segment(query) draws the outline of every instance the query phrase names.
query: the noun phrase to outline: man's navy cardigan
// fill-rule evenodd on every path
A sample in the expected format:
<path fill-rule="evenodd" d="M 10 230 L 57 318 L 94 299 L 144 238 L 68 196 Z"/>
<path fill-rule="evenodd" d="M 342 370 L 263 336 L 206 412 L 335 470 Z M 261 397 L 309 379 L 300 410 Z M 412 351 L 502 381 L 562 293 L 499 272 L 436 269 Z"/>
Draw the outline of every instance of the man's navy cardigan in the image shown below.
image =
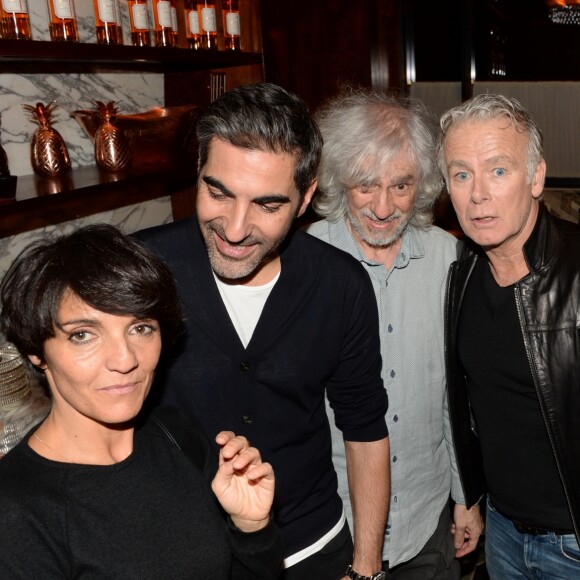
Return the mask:
<path fill-rule="evenodd" d="M 283 534 L 286 557 L 314 543 L 338 522 L 342 508 L 331 458 L 331 442 L 324 400 L 326 388 L 336 415 L 336 422 L 348 441 L 375 441 L 388 436 L 385 421 L 387 399 L 381 378 L 377 306 L 371 282 L 362 266 L 351 256 L 300 231 L 291 233 L 281 249 L 281 275 L 271 292 L 249 344 L 244 348 L 230 319 L 216 284 L 196 217 L 140 232 L 136 236 L 163 257 L 173 271 L 184 307 L 187 332 L 175 356 L 158 373 L 153 398 L 194 414 L 202 424 L 212 441 L 220 430 L 231 430 L 246 437 L 274 467 L 276 476 L 275 516 Z"/>

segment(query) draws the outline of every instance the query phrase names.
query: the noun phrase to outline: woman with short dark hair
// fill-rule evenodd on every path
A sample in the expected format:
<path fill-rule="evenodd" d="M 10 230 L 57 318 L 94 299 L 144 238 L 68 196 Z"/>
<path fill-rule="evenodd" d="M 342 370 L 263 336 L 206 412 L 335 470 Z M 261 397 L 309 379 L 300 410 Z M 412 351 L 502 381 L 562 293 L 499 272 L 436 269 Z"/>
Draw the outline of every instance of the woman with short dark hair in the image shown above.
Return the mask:
<path fill-rule="evenodd" d="M 273 471 L 246 439 L 225 431 L 216 435 L 220 461 L 195 420 L 169 408 L 155 410 L 149 418 L 138 415 L 150 390 L 163 343 L 173 342 L 180 334 L 182 314 L 172 275 L 160 259 L 109 225 L 88 226 L 55 241 L 35 243 L 18 256 L 1 285 L 0 329 L 43 378 L 54 402 L 46 420 L 0 461 L 0 546 L 0 578 L 117 578 L 130 579 L 231 578 L 274 579 L 282 566 L 279 534 L 269 519 L 274 489 Z"/>

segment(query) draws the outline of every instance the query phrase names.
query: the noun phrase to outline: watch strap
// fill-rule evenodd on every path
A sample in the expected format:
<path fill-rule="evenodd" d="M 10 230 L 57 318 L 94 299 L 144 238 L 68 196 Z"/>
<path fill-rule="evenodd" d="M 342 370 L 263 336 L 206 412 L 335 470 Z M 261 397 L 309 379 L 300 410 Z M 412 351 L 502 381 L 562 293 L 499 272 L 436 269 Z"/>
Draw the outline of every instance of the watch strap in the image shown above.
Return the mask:
<path fill-rule="evenodd" d="M 382 571 L 377 572 L 370 576 L 362 575 L 356 572 L 353 568 L 351 564 L 349 564 L 346 571 L 346 575 L 352 580 L 386 580 L 386 572 Z"/>

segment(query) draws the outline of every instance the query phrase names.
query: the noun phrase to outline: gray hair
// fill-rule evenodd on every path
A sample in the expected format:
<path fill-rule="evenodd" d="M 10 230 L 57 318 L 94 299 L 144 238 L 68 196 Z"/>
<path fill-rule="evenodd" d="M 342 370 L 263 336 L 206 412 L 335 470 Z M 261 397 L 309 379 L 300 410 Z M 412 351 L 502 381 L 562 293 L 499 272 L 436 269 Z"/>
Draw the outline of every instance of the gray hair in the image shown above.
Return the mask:
<path fill-rule="evenodd" d="M 528 136 L 528 143 L 526 148 L 527 158 L 527 175 L 529 183 L 532 182 L 537 166 L 543 158 L 543 136 L 539 126 L 530 114 L 517 99 L 497 94 L 481 94 L 450 110 L 443 114 L 440 121 L 441 131 L 440 140 L 438 146 L 438 161 L 440 169 L 447 181 L 448 177 L 443 148 L 445 138 L 453 126 L 474 119 L 484 120 L 504 117 L 514 126 L 517 131 L 524 133 Z"/>
<path fill-rule="evenodd" d="M 318 177 L 319 193 L 313 203 L 314 208 L 319 215 L 332 220 L 343 218 L 347 211 L 347 188 L 375 181 L 377 177 L 392 158 L 402 150 L 407 149 L 418 170 L 417 190 L 411 223 L 417 227 L 425 227 L 432 223 L 434 205 L 441 192 L 443 183 L 434 155 L 436 142 L 434 121 L 421 102 L 370 91 L 351 89 L 331 100 L 315 114 L 324 142 Z"/>
<path fill-rule="evenodd" d="M 225 93 L 209 105 L 198 121 L 197 134 L 199 148 L 198 171 L 207 163 L 211 141 L 214 137 L 239 148 L 277 153 L 287 153 L 295 156 L 297 162 L 293 180 L 302 198 L 315 178 L 320 158 L 322 140 L 318 128 L 309 113 L 306 104 L 296 95 L 274 84 L 266 83 L 240 86 Z"/>

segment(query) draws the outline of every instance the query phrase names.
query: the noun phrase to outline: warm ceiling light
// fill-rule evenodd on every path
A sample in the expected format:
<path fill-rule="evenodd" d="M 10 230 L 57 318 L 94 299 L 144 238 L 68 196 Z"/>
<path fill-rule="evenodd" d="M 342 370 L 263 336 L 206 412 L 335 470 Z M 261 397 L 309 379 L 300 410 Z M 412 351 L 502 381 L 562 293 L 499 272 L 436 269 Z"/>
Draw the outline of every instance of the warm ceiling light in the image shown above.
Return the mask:
<path fill-rule="evenodd" d="M 549 15 L 552 22 L 559 24 L 571 24 L 580 25 L 580 0 L 548 0 L 548 4 L 550 7 L 550 11 Z"/>

